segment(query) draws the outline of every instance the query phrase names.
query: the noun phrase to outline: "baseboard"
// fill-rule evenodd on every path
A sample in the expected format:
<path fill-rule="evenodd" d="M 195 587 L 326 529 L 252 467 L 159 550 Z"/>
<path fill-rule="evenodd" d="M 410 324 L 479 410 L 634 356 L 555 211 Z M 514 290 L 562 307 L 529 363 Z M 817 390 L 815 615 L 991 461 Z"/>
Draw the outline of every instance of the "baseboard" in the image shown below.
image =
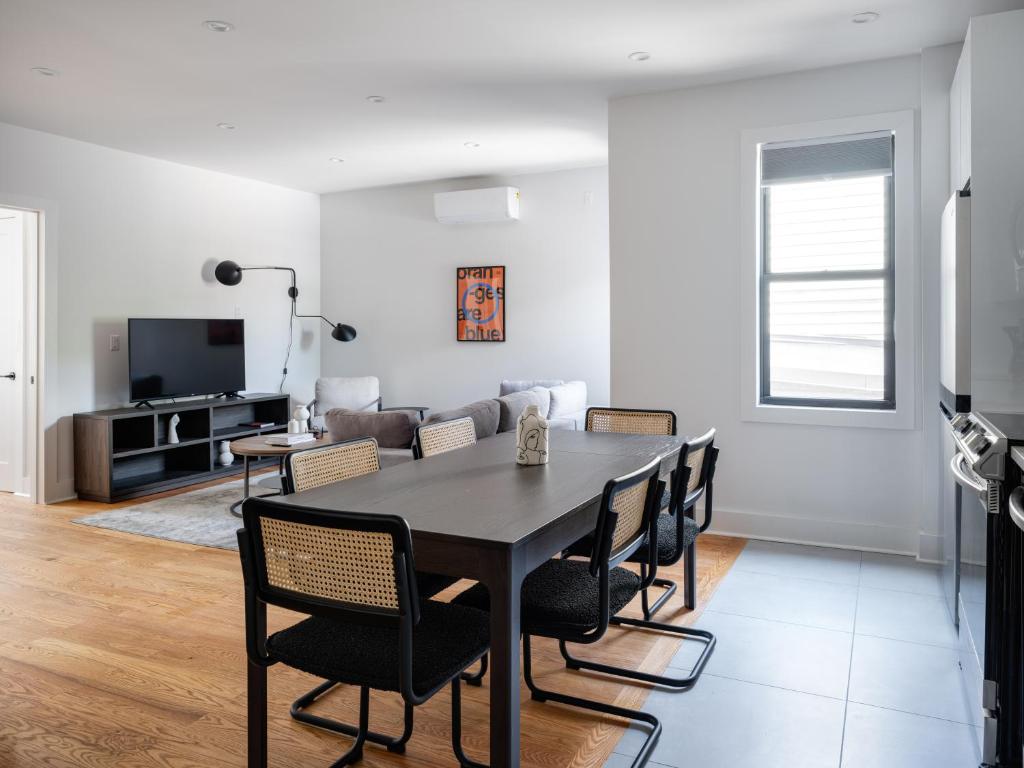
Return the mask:
<path fill-rule="evenodd" d="M 942 535 L 919 532 L 919 547 L 917 557 L 919 561 L 928 563 L 941 564 L 945 561 L 944 550 L 944 538 Z"/>
<path fill-rule="evenodd" d="M 918 531 L 893 526 L 737 511 L 716 507 L 710 532 L 753 539 L 868 551 L 892 554 L 918 556 L 918 549 L 921 544 Z"/>

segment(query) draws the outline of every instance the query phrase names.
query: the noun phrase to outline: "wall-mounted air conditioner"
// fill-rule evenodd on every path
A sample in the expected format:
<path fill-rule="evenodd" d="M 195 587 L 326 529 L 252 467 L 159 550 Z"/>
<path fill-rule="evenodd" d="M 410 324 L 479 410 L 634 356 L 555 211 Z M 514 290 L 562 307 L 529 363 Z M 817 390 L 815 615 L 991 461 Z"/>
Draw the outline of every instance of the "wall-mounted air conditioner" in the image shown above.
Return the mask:
<path fill-rule="evenodd" d="M 518 220 L 520 213 L 519 201 L 520 197 L 519 189 L 514 187 L 496 187 L 490 188 L 438 193 L 434 195 L 435 216 L 440 223 L 473 223 Z"/>

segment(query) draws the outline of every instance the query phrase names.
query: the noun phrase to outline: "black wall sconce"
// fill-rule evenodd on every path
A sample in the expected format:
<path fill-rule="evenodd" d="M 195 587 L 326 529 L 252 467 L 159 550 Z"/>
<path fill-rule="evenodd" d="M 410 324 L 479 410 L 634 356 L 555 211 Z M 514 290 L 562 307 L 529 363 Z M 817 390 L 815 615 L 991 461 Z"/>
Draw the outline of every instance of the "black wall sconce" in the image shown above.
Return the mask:
<path fill-rule="evenodd" d="M 296 286 L 296 274 L 294 268 L 277 266 L 241 266 L 234 261 L 226 260 L 217 264 L 214 274 L 217 281 L 226 286 L 236 286 L 241 282 L 244 270 L 269 270 L 288 271 L 291 275 L 291 285 L 288 289 L 288 294 L 292 302 L 292 316 L 296 318 L 319 318 L 332 327 L 331 335 L 336 340 L 346 342 L 354 340 L 357 334 L 356 329 L 350 325 L 340 323 L 334 324 L 322 315 L 302 315 L 297 313 L 296 301 L 298 294 L 298 290 Z"/>

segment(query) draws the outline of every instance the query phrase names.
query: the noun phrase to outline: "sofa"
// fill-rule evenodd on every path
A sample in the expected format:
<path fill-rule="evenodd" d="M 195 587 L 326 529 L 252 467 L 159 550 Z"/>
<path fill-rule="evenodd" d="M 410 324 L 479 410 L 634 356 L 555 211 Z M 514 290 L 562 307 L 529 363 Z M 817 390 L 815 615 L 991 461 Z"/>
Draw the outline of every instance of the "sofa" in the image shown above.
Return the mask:
<path fill-rule="evenodd" d="M 479 400 L 457 408 L 432 413 L 422 423 L 434 423 L 469 417 L 473 420 L 478 440 L 515 429 L 517 420 L 527 405 L 537 405 L 552 429 L 584 429 L 587 406 L 587 387 L 584 381 L 540 380 L 506 380 L 501 382 L 498 397 Z M 341 440 L 367 436 L 375 437 L 379 445 L 382 467 L 413 459 L 412 444 L 420 416 L 414 411 L 395 411 L 371 412 L 367 410 L 347 408 L 332 408 L 323 413 L 324 425 L 334 439 Z"/>

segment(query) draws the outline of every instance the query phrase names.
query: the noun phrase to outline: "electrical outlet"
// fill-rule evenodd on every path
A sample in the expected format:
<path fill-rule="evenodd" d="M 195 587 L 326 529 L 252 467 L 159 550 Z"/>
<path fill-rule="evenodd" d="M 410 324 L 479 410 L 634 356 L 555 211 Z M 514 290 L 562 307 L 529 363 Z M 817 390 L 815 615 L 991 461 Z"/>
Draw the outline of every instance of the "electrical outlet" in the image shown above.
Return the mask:
<path fill-rule="evenodd" d="M 120 351 L 120 335 L 116 334 L 111 334 L 109 340 L 109 348 L 111 352 L 116 352 Z"/>

